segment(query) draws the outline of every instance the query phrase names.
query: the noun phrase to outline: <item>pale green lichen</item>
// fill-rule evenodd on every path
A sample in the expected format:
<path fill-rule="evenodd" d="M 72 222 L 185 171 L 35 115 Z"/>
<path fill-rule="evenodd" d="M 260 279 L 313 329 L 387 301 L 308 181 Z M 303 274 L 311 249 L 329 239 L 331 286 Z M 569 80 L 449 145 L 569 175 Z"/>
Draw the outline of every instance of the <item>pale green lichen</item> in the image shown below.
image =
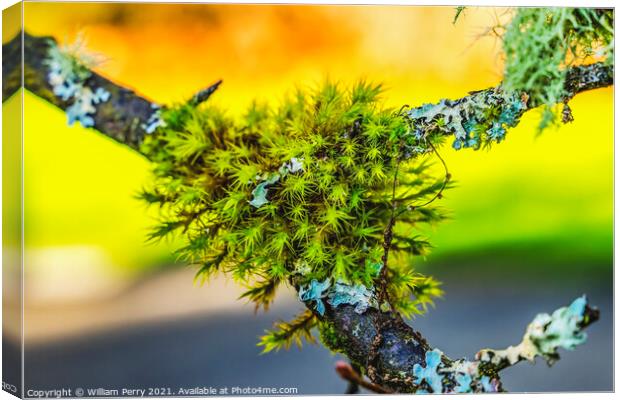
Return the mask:
<path fill-rule="evenodd" d="M 299 259 L 301 260 L 296 260 L 294 264 L 294 268 L 293 273 L 296 274 L 303 276 L 307 275 L 307 274 L 311 273 L 312 270 L 307 261 L 303 260 Z"/>
<path fill-rule="evenodd" d="M 360 284 L 356 285 L 350 285 L 338 280 L 330 291 L 328 298 L 328 303 L 333 306 L 337 307 L 342 304 L 355 305 L 355 312 L 362 315 L 370 305 L 377 303 L 374 300 L 374 288 L 369 289 Z"/>
<path fill-rule="evenodd" d="M 290 161 L 282 164 L 277 173 L 273 173 L 264 178 L 258 177 L 259 181 L 261 178 L 264 182 L 259 183 L 252 192 L 253 199 L 249 202 L 253 207 L 258 208 L 265 204 L 269 203 L 269 201 L 266 197 L 268 192 L 268 186 L 272 185 L 290 173 L 295 173 L 303 170 L 303 158 L 292 157 Z"/>
<path fill-rule="evenodd" d="M 556 7 L 548 8 L 522 7 L 515 9 L 514 16 L 506 27 L 503 37 L 503 48 L 505 56 L 504 87 L 511 91 L 525 91 L 536 105 L 543 105 L 542 114 L 539 126 L 541 130 L 557 121 L 556 104 L 564 101 L 566 77 L 569 67 L 589 62 L 589 58 L 613 65 L 614 55 L 614 10 L 579 7 Z"/>
<path fill-rule="evenodd" d="M 587 335 L 582 329 L 581 325 L 584 319 L 587 301 L 586 297 L 582 296 L 573 301 L 569 306 L 558 309 L 550 315 L 545 313 L 538 314 L 528 326 L 521 343 L 515 346 L 511 346 L 503 350 L 483 349 L 477 355 L 477 360 L 497 365 L 513 365 L 522 360 L 533 362 L 536 356 L 542 356 L 550 365 L 559 358 L 557 348 L 563 348 L 572 351 L 576 346 L 585 342 Z"/>
<path fill-rule="evenodd" d="M 78 121 L 85 127 L 94 127 L 94 120 L 93 116 L 96 112 L 96 105 L 107 101 L 110 97 L 110 93 L 100 86 L 94 90 L 87 86 L 86 81 L 93 75 L 90 69 L 94 63 L 94 58 L 87 56 L 81 50 L 81 43 L 60 47 L 50 41 L 48 52 L 48 57 L 44 62 L 49 69 L 48 80 L 54 94 L 63 100 L 71 103 L 66 109 L 69 126 Z"/>
<path fill-rule="evenodd" d="M 409 151 L 411 155 L 423 153 L 429 151 L 427 140 L 430 134 L 454 134 L 453 148 L 457 150 L 464 148 L 479 148 L 482 144 L 494 142 L 499 143 L 504 139 L 507 128 L 516 126 L 520 117 L 527 108 L 527 97 L 497 88 L 492 90 L 481 91 L 455 101 L 444 99 L 435 104 L 426 104 L 409 110 L 406 114 L 411 121 L 413 128 L 411 135 L 415 140 L 409 146 Z"/>
<path fill-rule="evenodd" d="M 535 346 L 539 349 L 540 353 L 547 358 L 555 354 L 557 348 L 563 348 L 569 350 L 573 350 L 576 346 L 585 342 L 587 338 L 587 334 L 581 330 L 580 323 L 582 322 L 587 302 L 584 295 L 574 301 L 570 306 L 561 308 L 555 311 L 551 316 L 548 314 L 539 314 L 532 323 L 536 327 L 530 332 L 530 337 Z"/>
<path fill-rule="evenodd" d="M 572 349 L 585 341 L 586 335 L 582 331 L 587 308 L 587 299 L 583 296 L 575 300 L 567 307 L 563 307 L 550 314 L 539 314 L 528 327 L 523 342 L 516 346 L 512 346 L 505 350 L 494 350 L 486 349 L 478 352 L 476 361 L 460 360 L 450 361 L 445 364 L 442 360 L 442 353 L 439 349 L 428 350 L 425 354 L 425 366 L 414 364 L 413 371 L 416 393 L 459 393 L 482 392 L 497 392 L 501 390 L 500 382 L 497 376 L 497 372 L 505 367 L 513 365 L 522 360 L 532 360 L 537 356 L 541 356 L 550 361 L 557 360 L 557 348 Z"/>
<path fill-rule="evenodd" d="M 465 118 L 472 117 L 468 114 L 469 108 L 454 106 L 449 101 L 442 99 L 438 104 L 425 104 L 419 107 L 411 109 L 408 114 L 410 118 L 429 125 L 435 118 L 443 118 L 446 128 L 452 131 L 457 139 L 462 139 L 466 137 L 467 133 L 464 129 L 463 125 Z M 463 116 L 460 111 L 465 111 Z"/>

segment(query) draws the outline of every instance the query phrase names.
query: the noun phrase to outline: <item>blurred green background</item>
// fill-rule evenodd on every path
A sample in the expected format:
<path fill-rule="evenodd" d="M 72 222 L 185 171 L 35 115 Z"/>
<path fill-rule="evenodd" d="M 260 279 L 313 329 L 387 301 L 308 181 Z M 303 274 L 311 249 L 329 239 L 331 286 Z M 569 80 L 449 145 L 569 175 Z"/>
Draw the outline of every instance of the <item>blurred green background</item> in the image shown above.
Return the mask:
<path fill-rule="evenodd" d="M 507 141 L 488 151 L 454 151 L 447 146 L 442 152 L 456 181 L 456 187 L 448 191 L 439 204 L 450 212 L 451 219 L 424 231 L 436 248 L 424 262 L 427 271 L 435 259 L 502 256 L 506 259 L 548 261 L 550 274 L 569 267 L 588 268 L 589 273 L 609 272 L 612 255 L 613 223 L 613 144 L 612 109 L 608 90 L 578 96 L 572 104 L 576 118 L 574 123 L 536 136 L 537 112 L 527 114 L 520 126 L 510 132 Z M 113 263 L 111 273 L 130 275 L 171 263 L 173 243 L 146 244 L 146 232 L 156 221 L 157 213 L 133 197 L 149 179 L 149 162 L 103 136 L 77 126 L 67 128 L 64 114 L 34 96 L 26 94 L 25 185 L 25 226 L 29 248 L 82 244 L 101 247 Z"/>

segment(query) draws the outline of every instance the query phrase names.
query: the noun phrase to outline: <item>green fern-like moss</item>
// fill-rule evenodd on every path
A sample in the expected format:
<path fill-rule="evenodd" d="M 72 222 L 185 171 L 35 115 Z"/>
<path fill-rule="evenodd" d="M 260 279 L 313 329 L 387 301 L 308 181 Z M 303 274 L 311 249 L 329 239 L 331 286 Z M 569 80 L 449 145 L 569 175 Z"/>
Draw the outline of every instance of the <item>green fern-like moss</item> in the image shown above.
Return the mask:
<path fill-rule="evenodd" d="M 432 205 L 406 210 L 409 205 L 423 202 L 438 191 L 444 180 L 433 175 L 423 155 L 406 159 L 402 156 L 404 143 L 411 134 L 410 122 L 397 111 L 380 107 L 381 86 L 362 82 L 347 89 L 328 81 L 316 91 L 298 91 L 275 109 L 254 103 L 240 119 L 233 119 L 216 107 L 206 104 L 196 107 L 186 103 L 161 111 L 165 125 L 145 140 L 142 149 L 154 163 L 155 184 L 142 193 L 142 198 L 161 207 L 162 223 L 153 230 L 151 237 L 155 239 L 178 232 L 186 239 L 186 245 L 178 251 L 182 260 L 200 265 L 199 276 L 206 277 L 220 269 L 251 288 L 244 296 L 260 306 L 268 306 L 278 286 L 286 282 L 298 285 L 329 279 L 372 286 L 382 265 L 384 230 L 395 207 L 399 210 L 387 277 L 394 304 L 407 314 L 421 313 L 439 291 L 435 282 L 414 272 L 412 257 L 424 253 L 430 245 L 416 233 L 416 225 L 442 220 L 442 214 Z"/>
<path fill-rule="evenodd" d="M 319 324 L 325 344 L 337 352 L 341 347 L 321 317 L 326 304 L 354 304 L 362 311 L 377 285 L 385 283 L 390 305 L 405 316 L 424 313 L 441 291 L 436 281 L 414 270 L 415 257 L 425 253 L 431 245 L 417 233 L 419 224 L 433 224 L 445 218 L 433 202 L 449 184 L 449 174 L 437 176 L 428 165 L 447 136 L 454 135 L 453 148 L 482 148 L 503 141 L 507 128 L 514 127 L 527 107 L 545 105 L 541 129 L 554 121 L 553 105 L 563 102 L 566 68 L 594 56 L 613 63 L 613 10 L 562 8 L 518 8 L 503 37 L 506 60 L 505 81 L 500 89 L 477 92 L 462 101 L 443 101 L 410 109 L 392 110 L 380 105 L 381 86 L 362 82 L 347 88 L 329 81 L 312 91 L 300 89 L 275 108 L 254 102 L 240 118 L 233 118 L 211 103 L 197 106 L 191 102 L 160 110 L 161 121 L 140 148 L 154 163 L 155 182 L 140 195 L 148 203 L 160 205 L 162 220 L 149 236 L 153 241 L 175 233 L 186 239 L 178 254 L 182 260 L 199 266 L 197 277 L 204 279 L 221 270 L 249 288 L 243 297 L 267 309 L 281 283 L 293 285 L 315 313 L 308 311 L 289 323 L 281 322 L 260 340 L 265 351 L 287 347 L 303 339 L 314 340 L 310 331 Z M 387 266 L 383 261 L 386 226 L 396 216 Z M 324 298 L 330 287 L 339 287 L 338 297 Z"/>

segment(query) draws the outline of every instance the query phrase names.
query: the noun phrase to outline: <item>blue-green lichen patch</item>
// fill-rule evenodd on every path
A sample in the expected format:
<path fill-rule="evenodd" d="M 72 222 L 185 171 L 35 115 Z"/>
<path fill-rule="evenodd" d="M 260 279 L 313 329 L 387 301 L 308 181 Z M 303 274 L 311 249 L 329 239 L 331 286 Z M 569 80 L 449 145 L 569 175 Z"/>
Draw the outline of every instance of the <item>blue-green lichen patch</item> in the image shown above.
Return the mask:
<path fill-rule="evenodd" d="M 471 375 L 464 374 L 460 374 L 460 373 L 455 375 L 455 379 L 457 384 L 454 389 L 455 394 L 456 393 L 468 393 L 472 392 L 471 383 L 472 383 L 472 379 Z"/>
<path fill-rule="evenodd" d="M 279 169 L 279 173 L 283 176 L 287 175 L 289 173 L 297 173 L 295 172 L 303 171 L 303 163 L 304 159 L 300 158 L 292 157 L 289 162 L 285 162 Z"/>
<path fill-rule="evenodd" d="M 267 199 L 268 187 L 269 186 L 274 184 L 280 179 L 281 175 L 277 173 L 274 173 L 267 177 L 253 189 L 252 194 L 253 197 L 249 204 L 256 208 L 259 208 L 263 205 L 269 203 L 269 200 Z"/>
<path fill-rule="evenodd" d="M 425 351 L 425 366 L 416 363 L 413 368 L 413 372 L 414 378 L 413 382 L 416 386 L 416 393 L 467 393 L 496 392 L 500 391 L 500 383 L 498 379 L 484 374 L 480 368 L 482 362 L 476 361 L 469 361 L 464 359 L 452 361 L 445 365 L 442 360 L 443 353 L 437 349 Z"/>
<path fill-rule="evenodd" d="M 479 149 L 483 144 L 498 143 L 505 139 L 506 129 L 517 125 L 519 118 L 527 108 L 527 97 L 513 92 L 509 93 L 500 88 L 496 88 L 473 93 L 461 99 L 453 101 L 444 98 L 435 104 L 426 104 L 409 110 L 406 114 L 413 127 L 410 135 L 413 139 L 409 146 L 411 155 L 428 152 L 427 140 L 434 134 L 451 134 L 455 137 L 452 146 L 457 150 L 464 148 Z"/>
<path fill-rule="evenodd" d="M 149 117 L 146 123 L 143 123 L 141 126 L 147 134 L 151 134 L 156 131 L 160 127 L 165 127 L 166 125 L 161 115 L 161 110 L 159 105 L 152 103 L 151 108 L 153 109 L 153 113 Z"/>
<path fill-rule="evenodd" d="M 481 391 L 484 392 L 490 393 L 497 392 L 498 390 L 498 381 L 497 379 L 493 379 L 488 376 L 484 376 L 480 378 Z"/>
<path fill-rule="evenodd" d="M 299 293 L 300 300 L 304 302 L 315 302 L 315 309 L 320 315 L 324 315 L 325 307 L 322 299 L 327 299 L 327 302 L 333 307 L 338 307 L 344 304 L 353 305 L 356 313 L 363 314 L 370 307 L 376 307 L 377 305 L 374 295 L 374 288 L 368 288 L 361 284 L 352 285 L 339 280 L 332 285 L 329 278 L 322 282 L 313 279 L 309 284 L 300 286 Z"/>
<path fill-rule="evenodd" d="M 452 376 L 455 384 L 452 390 L 447 390 L 446 393 L 469 393 L 474 392 L 477 388 L 480 392 L 480 379 L 479 362 L 474 362 L 463 359 L 454 361 L 450 367 L 442 368 L 441 372 L 449 376 Z"/>
<path fill-rule="evenodd" d="M 317 312 L 322 316 L 325 312 L 325 306 L 323 302 L 323 298 L 325 297 L 328 289 L 331 286 L 329 278 L 322 282 L 320 282 L 314 279 L 306 286 L 301 286 L 299 289 L 299 299 L 303 302 L 315 302 L 314 307 Z"/>
<path fill-rule="evenodd" d="M 374 298 L 374 288 L 367 289 L 363 284 L 351 285 L 347 284 L 339 280 L 330 291 L 328 301 L 330 305 L 337 307 L 342 304 L 347 304 L 355 306 L 355 312 L 362 314 L 366 311 L 368 307 L 375 303 Z"/>
<path fill-rule="evenodd" d="M 442 382 L 443 376 L 439 374 L 438 369 L 441 363 L 442 352 L 435 348 L 434 350 L 425 352 L 425 361 L 426 365 L 424 367 L 419 364 L 415 364 L 413 368 L 414 379 L 414 383 L 420 387 L 416 393 L 442 393 L 443 389 L 443 385 Z"/>
<path fill-rule="evenodd" d="M 86 85 L 86 81 L 92 76 L 90 69 L 94 61 L 85 56 L 80 57 L 77 45 L 61 47 L 51 42 L 45 62 L 49 69 L 48 80 L 54 94 L 61 99 L 71 103 L 66 109 L 69 126 L 78 121 L 85 127 L 94 127 L 94 120 L 93 116 L 96 112 L 96 105 L 108 101 L 111 93 L 100 87 L 94 89 Z"/>
<path fill-rule="evenodd" d="M 249 204 L 256 208 L 259 208 L 265 204 L 270 203 L 266 196 L 268 192 L 268 186 L 272 185 L 290 173 L 296 173 L 303 170 L 303 158 L 292 157 L 291 160 L 282 164 L 276 173 L 269 174 L 264 177 L 257 176 L 257 180 L 262 180 L 251 193 L 253 197 Z"/>
<path fill-rule="evenodd" d="M 513 365 L 522 360 L 533 362 L 536 356 L 543 357 L 550 365 L 559 358 L 557 351 L 560 347 L 571 351 L 578 345 L 584 343 L 587 337 L 586 333 L 581 330 L 586 311 L 587 299 L 583 296 L 574 300 L 569 306 L 560 308 L 555 311 L 550 315 L 545 313 L 538 314 L 528 326 L 521 343 L 515 346 L 511 346 L 503 350 L 483 349 L 476 356 L 477 360 L 503 367 Z"/>
<path fill-rule="evenodd" d="M 74 103 L 66 109 L 68 120 L 68 125 L 72 125 L 76 121 L 81 123 L 82 126 L 86 127 L 90 127 L 94 126 L 94 118 L 91 116 L 96 113 L 96 105 L 106 101 L 109 99 L 110 93 L 99 86 L 94 93 L 89 87 L 82 87 L 74 96 Z"/>

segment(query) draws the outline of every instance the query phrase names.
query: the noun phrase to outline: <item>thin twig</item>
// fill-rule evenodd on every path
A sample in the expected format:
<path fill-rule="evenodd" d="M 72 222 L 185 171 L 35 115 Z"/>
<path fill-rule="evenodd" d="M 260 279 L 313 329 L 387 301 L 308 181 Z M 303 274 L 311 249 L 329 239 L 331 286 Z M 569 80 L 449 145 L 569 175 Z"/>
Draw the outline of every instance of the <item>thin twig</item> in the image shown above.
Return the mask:
<path fill-rule="evenodd" d="M 190 101 L 192 105 L 196 106 L 200 104 L 209 99 L 210 96 L 218 89 L 222 82 L 221 78 L 213 84 L 206 88 L 201 90 L 193 96 Z"/>
<path fill-rule="evenodd" d="M 445 176 L 441 187 L 434 196 L 425 203 L 413 206 L 409 205 L 405 206 L 396 216 L 397 217 L 406 211 L 410 211 L 427 206 L 432 203 L 436 200 L 442 198 L 442 195 L 447 186 L 448 183 L 451 178 L 451 174 L 449 172 L 447 164 L 434 145 L 429 141 L 428 144 L 439 159 L 443 166 L 445 172 Z M 408 209 L 411 207 L 411 210 Z"/>
<path fill-rule="evenodd" d="M 389 394 L 394 392 L 388 389 L 374 383 L 368 381 L 364 379 L 355 371 L 351 365 L 343 361 L 337 361 L 335 365 L 336 372 L 338 373 L 340 377 L 349 382 L 351 382 L 360 386 L 375 393 L 382 394 Z"/>

